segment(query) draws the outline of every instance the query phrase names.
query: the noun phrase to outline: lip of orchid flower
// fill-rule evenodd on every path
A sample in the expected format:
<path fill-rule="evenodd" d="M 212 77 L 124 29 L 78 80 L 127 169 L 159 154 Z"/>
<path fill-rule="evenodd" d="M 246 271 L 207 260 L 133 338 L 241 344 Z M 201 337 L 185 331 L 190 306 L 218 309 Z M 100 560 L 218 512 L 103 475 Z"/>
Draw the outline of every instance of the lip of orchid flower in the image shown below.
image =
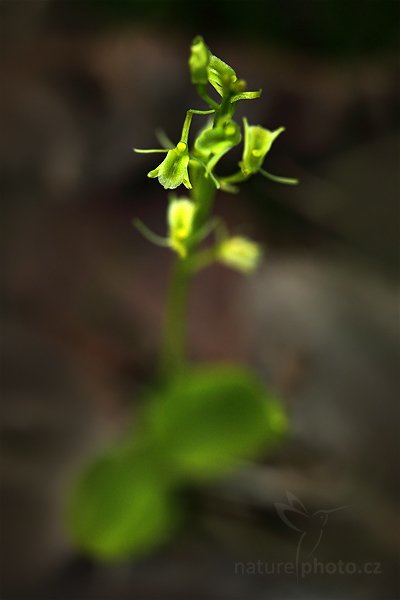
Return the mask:
<path fill-rule="evenodd" d="M 174 189 L 183 183 L 188 190 L 192 188 L 188 175 L 189 153 L 185 142 L 180 141 L 175 148 L 168 150 L 166 158 L 162 161 L 158 167 L 148 173 L 148 177 L 153 178 L 157 178 L 162 186 L 166 189 Z"/>

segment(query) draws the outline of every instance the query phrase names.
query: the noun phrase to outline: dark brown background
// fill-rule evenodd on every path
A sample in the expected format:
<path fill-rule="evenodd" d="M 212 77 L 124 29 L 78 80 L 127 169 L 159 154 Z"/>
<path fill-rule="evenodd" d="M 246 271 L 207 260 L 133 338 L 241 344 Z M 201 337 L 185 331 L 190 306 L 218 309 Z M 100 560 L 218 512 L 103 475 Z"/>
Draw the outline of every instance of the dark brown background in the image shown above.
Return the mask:
<path fill-rule="evenodd" d="M 396 310 L 398 262 L 399 122 L 398 52 L 399 2 L 313 0 L 181 2 L 181 1 L 2 1 L 1 5 L 1 188 L 4 291 L 2 303 L 1 556 L 4 599 L 123 600 L 199 599 L 204 600 L 399 598 L 396 559 L 398 555 L 398 324 Z M 259 177 L 244 185 L 239 196 L 218 195 L 217 209 L 233 230 L 253 236 L 266 246 L 265 267 L 249 280 L 217 267 L 201 275 L 193 286 L 190 310 L 190 355 L 197 360 L 242 360 L 252 365 L 285 402 L 291 419 L 292 438 L 266 461 L 208 489 L 186 491 L 187 525 L 170 544 L 138 562 L 104 566 L 82 556 L 72 547 L 63 523 L 63 508 L 70 483 L 85 458 L 124 428 L 143 390 L 150 384 L 155 372 L 171 255 L 141 239 L 130 224 L 135 215 L 163 234 L 166 193 L 145 175 L 158 157 L 133 155 L 131 146 L 155 146 L 154 129 L 162 127 L 173 139 L 179 132 L 186 108 L 201 106 L 190 85 L 186 59 L 191 39 L 197 33 L 254 88 L 264 87 L 263 98 L 240 107 L 239 114 L 270 128 L 286 125 L 286 132 L 273 147 L 266 169 L 302 180 L 299 188 L 280 187 Z M 299 536 L 279 519 L 273 504 L 286 501 L 286 490 L 296 494 L 311 511 L 347 505 L 348 509 L 332 514 L 318 550 L 319 561 L 380 562 L 382 574 L 374 576 L 311 576 L 298 584 L 293 576 L 235 576 L 235 561 L 293 561 Z M 234 167 L 228 158 L 226 172 Z"/>

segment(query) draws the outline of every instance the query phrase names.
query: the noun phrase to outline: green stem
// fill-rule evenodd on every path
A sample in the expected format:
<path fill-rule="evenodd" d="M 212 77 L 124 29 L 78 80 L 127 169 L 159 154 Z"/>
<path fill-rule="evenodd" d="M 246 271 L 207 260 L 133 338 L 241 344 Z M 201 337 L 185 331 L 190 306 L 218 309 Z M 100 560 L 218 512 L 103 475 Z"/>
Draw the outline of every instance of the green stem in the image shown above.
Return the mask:
<path fill-rule="evenodd" d="M 216 110 L 219 108 L 219 104 L 214 100 L 211 98 L 207 92 L 207 86 L 203 84 L 198 84 L 197 87 L 197 91 L 200 96 L 212 109 Z"/>
<path fill-rule="evenodd" d="M 188 256 L 184 259 L 177 257 L 173 268 L 168 296 L 161 369 L 164 376 L 170 376 L 182 370 L 184 366 L 186 351 L 186 338 L 187 304 L 190 281 L 194 272 L 191 266 L 193 256 L 197 248 L 199 241 L 196 237 L 196 233 L 204 226 L 211 211 L 216 189 L 211 179 L 204 176 L 204 169 L 199 165 L 193 165 L 193 180 L 192 198 L 198 208 L 194 225 L 193 243 L 189 250 Z"/>
<path fill-rule="evenodd" d="M 162 360 L 161 369 L 164 376 L 181 371 L 183 365 L 185 353 L 186 323 L 186 309 L 190 274 L 187 261 L 180 258 L 176 258 L 173 267 L 168 295 L 166 321 L 164 335 L 164 345 L 162 355 Z"/>
<path fill-rule="evenodd" d="M 215 113 L 215 109 L 205 110 L 189 109 L 186 113 L 186 117 L 183 126 L 181 136 L 181 142 L 188 144 L 188 137 L 193 115 L 207 115 Z"/>
<path fill-rule="evenodd" d="M 216 250 L 213 246 L 212 248 L 203 251 L 197 254 L 193 261 L 192 265 L 192 269 L 193 273 L 197 273 L 203 269 L 213 264 L 216 260 L 217 256 Z"/>
<path fill-rule="evenodd" d="M 243 182 L 247 180 L 249 176 L 244 175 L 241 171 L 239 171 L 235 173 L 235 174 L 221 178 L 220 177 L 220 181 L 221 183 L 230 184 L 239 183 Z"/>
<path fill-rule="evenodd" d="M 190 166 L 190 174 L 193 187 L 191 191 L 191 197 L 197 208 L 194 226 L 194 231 L 195 231 L 204 226 L 212 209 L 216 191 L 216 185 L 211 177 L 206 177 L 205 168 L 198 163 L 194 162 Z"/>

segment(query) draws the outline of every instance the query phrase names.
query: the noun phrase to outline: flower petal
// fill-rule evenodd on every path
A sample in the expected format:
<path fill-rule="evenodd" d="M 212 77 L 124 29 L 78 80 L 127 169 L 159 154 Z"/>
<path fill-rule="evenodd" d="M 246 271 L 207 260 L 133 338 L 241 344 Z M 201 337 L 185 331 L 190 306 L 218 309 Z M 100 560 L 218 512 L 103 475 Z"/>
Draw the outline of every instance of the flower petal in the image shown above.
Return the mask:
<path fill-rule="evenodd" d="M 191 187 L 188 175 L 188 171 L 189 155 L 186 149 L 182 149 L 179 145 L 175 148 L 169 150 L 167 156 L 157 168 L 148 173 L 148 177 L 158 177 L 160 184 L 166 189 L 174 189 L 183 183 L 187 187 Z"/>
<path fill-rule="evenodd" d="M 232 121 L 226 125 L 208 129 L 202 132 L 198 137 L 195 143 L 195 148 L 203 155 L 208 156 L 211 154 L 219 154 L 228 150 L 239 143 L 241 139 L 240 128 L 234 121 Z"/>
<path fill-rule="evenodd" d="M 246 176 L 258 172 L 262 166 L 265 157 L 271 147 L 273 142 L 285 129 L 282 127 L 274 131 L 269 130 L 257 125 L 252 127 L 248 125 L 247 119 L 244 119 L 244 124 L 245 136 L 243 156 L 240 166 L 242 173 Z"/>

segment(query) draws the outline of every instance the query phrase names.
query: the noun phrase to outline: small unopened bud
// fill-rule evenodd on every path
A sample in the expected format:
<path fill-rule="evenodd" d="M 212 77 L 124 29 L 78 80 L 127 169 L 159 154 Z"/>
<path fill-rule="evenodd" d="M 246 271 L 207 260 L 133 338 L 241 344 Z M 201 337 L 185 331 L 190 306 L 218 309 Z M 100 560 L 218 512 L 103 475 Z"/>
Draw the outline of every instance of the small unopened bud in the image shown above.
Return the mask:
<path fill-rule="evenodd" d="M 198 36 L 193 40 L 191 48 L 191 54 L 189 60 L 189 65 L 192 83 L 204 85 L 208 83 L 208 73 L 207 69 L 210 57 L 210 53 L 202 37 Z"/>
<path fill-rule="evenodd" d="M 247 87 L 247 85 L 246 81 L 242 79 L 238 79 L 234 84 L 233 87 L 233 91 L 236 93 L 240 93 L 245 91 Z"/>
<path fill-rule="evenodd" d="M 246 238 L 237 236 L 227 239 L 220 244 L 218 251 L 218 260 L 228 266 L 244 273 L 248 274 L 255 270 L 260 263 L 261 257 L 261 251 L 258 244 Z"/>
<path fill-rule="evenodd" d="M 168 210 L 169 246 L 174 250 L 184 259 L 187 255 L 187 241 L 192 234 L 195 209 L 194 203 L 187 199 L 175 199 L 170 202 Z"/>

